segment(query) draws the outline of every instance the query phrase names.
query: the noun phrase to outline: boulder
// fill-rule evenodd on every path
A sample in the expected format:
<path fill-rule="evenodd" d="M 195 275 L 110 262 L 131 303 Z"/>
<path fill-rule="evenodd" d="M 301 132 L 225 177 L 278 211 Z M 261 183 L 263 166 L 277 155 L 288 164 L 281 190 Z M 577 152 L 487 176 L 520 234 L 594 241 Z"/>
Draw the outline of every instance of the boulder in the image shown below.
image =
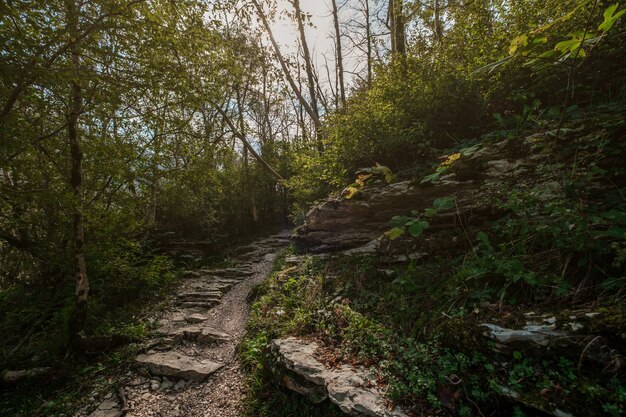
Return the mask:
<path fill-rule="evenodd" d="M 319 403 L 327 399 L 333 402 L 347 415 L 378 417 L 408 417 L 398 408 L 394 409 L 388 407 L 389 402 L 377 387 L 375 377 L 366 370 L 362 369 L 353 369 L 347 365 L 337 369 L 331 369 L 316 359 L 314 355 L 318 347 L 317 343 L 303 340 L 293 337 L 289 337 L 282 339 L 277 339 L 272 342 L 273 365 L 272 370 L 279 381 L 287 388 L 304 396 L 313 403 Z"/>
<path fill-rule="evenodd" d="M 118 417 L 122 414 L 121 409 L 119 404 L 116 400 L 112 398 L 108 398 L 103 401 L 98 407 L 98 408 L 89 415 L 89 417 Z"/>
<path fill-rule="evenodd" d="M 458 225 L 458 216 L 462 217 L 464 224 L 479 224 L 497 216 L 497 211 L 491 206 L 489 197 L 498 191 L 493 188 L 494 182 L 501 183 L 505 180 L 524 180 L 529 169 L 538 164 L 531 158 L 537 155 L 530 144 L 526 144 L 523 152 L 519 148 L 519 143 L 513 140 L 507 140 L 476 150 L 473 154 L 460 157 L 433 183 L 422 184 L 411 181 L 404 181 L 382 186 L 378 185 L 367 186 L 351 199 L 347 199 L 341 196 L 329 198 L 314 206 L 306 215 L 304 224 L 296 229 L 292 238 L 298 250 L 314 253 L 329 252 L 354 248 L 367 244 L 391 228 L 388 223 L 394 215 L 408 215 L 413 210 L 422 211 L 432 206 L 435 199 L 455 195 L 457 203 L 454 209 L 441 213 L 430 219 L 431 226 L 427 231 Z"/>
<path fill-rule="evenodd" d="M 135 360 L 139 365 L 146 366 L 153 375 L 165 376 L 196 381 L 202 381 L 223 367 L 224 365 L 207 360 L 201 360 L 173 351 L 162 352 L 138 355 Z"/>

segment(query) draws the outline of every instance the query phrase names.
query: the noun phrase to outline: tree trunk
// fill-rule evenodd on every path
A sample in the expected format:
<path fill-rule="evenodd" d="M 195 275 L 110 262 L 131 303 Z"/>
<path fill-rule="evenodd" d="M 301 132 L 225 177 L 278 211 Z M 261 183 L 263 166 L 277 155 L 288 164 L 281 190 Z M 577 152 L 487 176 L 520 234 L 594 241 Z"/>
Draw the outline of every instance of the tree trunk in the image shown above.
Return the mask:
<path fill-rule="evenodd" d="M 341 41 L 341 35 L 339 23 L 337 3 L 336 0 L 332 0 L 333 13 L 333 17 L 336 36 L 336 43 L 337 69 L 340 95 L 341 103 L 342 107 L 345 107 L 346 99 L 344 77 L 343 59 Z"/>
<path fill-rule="evenodd" d="M 398 55 L 402 56 L 406 54 L 405 37 L 405 20 L 403 12 L 403 0 L 389 0 L 389 9 L 388 9 L 391 33 L 391 39 L 392 55 Z"/>
<path fill-rule="evenodd" d="M 309 49 L 305 34 L 304 25 L 301 8 L 300 7 L 299 0 L 291 0 L 296 15 L 296 19 L 302 47 L 305 64 L 305 68 L 307 75 L 308 86 L 311 103 L 311 108 L 315 115 L 315 120 L 319 120 L 319 111 L 318 107 L 315 77 L 313 71 L 313 67 Z M 321 125 L 317 123 L 315 124 L 316 132 L 317 144 L 319 152 L 323 153 L 323 144 L 321 138 Z"/>
<path fill-rule="evenodd" d="M 243 154 L 244 158 L 244 175 L 245 185 L 250 201 L 249 211 L 253 225 L 253 229 L 256 230 L 259 221 L 251 175 L 249 174 L 248 155 L 248 148 L 244 146 L 244 150 Z M 238 86 L 236 89 L 236 94 L 238 110 L 238 114 L 239 132 L 244 136 L 246 135 L 242 98 Z"/>
<path fill-rule="evenodd" d="M 280 181 L 284 181 L 284 178 L 267 163 L 250 144 L 245 136 L 238 130 L 228 114 L 216 103 L 210 100 L 207 101 L 219 112 L 222 117 L 224 121 L 230 129 L 234 136 L 241 141 L 244 146 L 270 174 Z"/>
<path fill-rule="evenodd" d="M 82 155 L 79 127 L 79 117 L 82 110 L 82 93 L 80 83 L 80 56 L 78 39 L 78 7 L 74 0 L 65 0 L 68 31 L 72 40 L 70 51 L 72 74 L 72 79 L 70 89 L 70 106 L 67 118 L 68 126 L 68 136 L 71 160 L 71 171 L 70 182 L 75 200 L 73 216 L 73 240 L 75 291 L 75 303 L 74 310 L 70 319 L 70 343 L 76 347 L 80 341 L 84 328 L 87 310 L 87 303 L 89 292 L 89 283 L 87 272 L 84 248 L 83 203 Z"/>
<path fill-rule="evenodd" d="M 368 86 L 371 86 L 372 80 L 372 66 L 373 59 L 372 48 L 372 38 L 370 20 L 370 15 L 369 0 L 364 0 L 365 9 L 364 10 L 366 22 L 366 37 L 367 59 L 367 82 Z"/>
<path fill-rule="evenodd" d="M 255 7 L 263 25 L 269 37 L 284 74 L 298 100 L 315 125 L 317 131 L 321 130 L 321 123 L 317 112 L 313 110 L 312 106 L 303 96 L 301 91 L 297 86 L 291 74 L 284 58 L 276 41 L 266 16 L 258 1 L 259 0 L 252 0 L 252 2 Z"/>
<path fill-rule="evenodd" d="M 435 44 L 439 44 L 441 41 L 443 36 L 440 17 L 440 7 L 439 0 L 434 0 L 433 5 L 433 33 L 435 41 Z"/>

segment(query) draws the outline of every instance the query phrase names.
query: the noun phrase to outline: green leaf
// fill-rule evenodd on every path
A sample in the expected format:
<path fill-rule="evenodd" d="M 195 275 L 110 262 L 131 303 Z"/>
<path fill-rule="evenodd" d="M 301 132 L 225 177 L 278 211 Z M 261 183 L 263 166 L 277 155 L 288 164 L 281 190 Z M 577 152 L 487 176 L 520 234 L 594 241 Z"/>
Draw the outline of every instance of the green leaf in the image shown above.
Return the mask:
<path fill-rule="evenodd" d="M 394 179 L 394 176 L 391 170 L 391 169 L 386 166 L 381 165 L 377 163 L 376 166 L 371 168 L 371 172 L 375 174 L 379 175 L 383 177 L 387 183 L 391 183 Z"/>
<path fill-rule="evenodd" d="M 397 239 L 405 233 L 403 228 L 395 227 L 390 230 L 386 232 L 385 233 L 385 237 L 386 235 L 388 239 L 393 240 Z"/>
<path fill-rule="evenodd" d="M 486 247 L 490 249 L 491 247 L 488 236 L 483 232 L 482 231 L 477 234 L 477 238 L 479 241 L 481 243 Z"/>
<path fill-rule="evenodd" d="M 412 237 L 417 237 L 421 235 L 425 229 L 429 227 L 429 223 L 426 221 L 416 221 L 409 226 L 407 230 Z"/>
<path fill-rule="evenodd" d="M 437 210 L 433 208 L 428 208 L 424 210 L 424 215 L 428 217 L 432 217 L 437 214 Z"/>
<path fill-rule="evenodd" d="M 397 228 L 401 228 L 405 226 L 409 221 L 413 220 L 413 218 L 406 216 L 393 216 L 389 223 L 391 227 Z"/>
<path fill-rule="evenodd" d="M 475 146 L 464 148 L 459 150 L 459 153 L 463 156 L 469 156 L 476 152 L 480 147 L 480 145 L 473 145 Z"/>
<path fill-rule="evenodd" d="M 422 184 L 428 183 L 429 182 L 433 182 L 433 183 L 438 181 L 442 173 L 443 172 L 436 172 L 434 173 L 426 176 L 419 182 Z"/>
<path fill-rule="evenodd" d="M 526 47 L 528 44 L 528 36 L 525 34 L 523 34 L 519 36 L 515 38 L 514 38 L 510 45 L 509 49 L 509 53 L 510 55 L 514 55 L 518 50 L 518 49 Z"/>
<path fill-rule="evenodd" d="M 514 351 L 513 354 L 513 358 L 516 360 L 521 360 L 522 356 L 522 354 L 518 351 Z"/>
<path fill-rule="evenodd" d="M 563 41 L 562 41 L 556 44 L 554 49 L 562 53 L 571 52 L 575 51 L 580 47 L 581 43 L 581 41 L 576 39 L 571 39 Z"/>
<path fill-rule="evenodd" d="M 539 283 L 538 282 L 534 273 L 530 272 L 523 274 L 523 279 L 528 285 L 535 286 Z"/>
<path fill-rule="evenodd" d="M 447 210 L 453 207 L 454 207 L 455 202 L 456 198 L 455 196 L 447 196 L 440 198 L 436 199 L 433 203 L 433 207 L 437 212 Z"/>
<path fill-rule="evenodd" d="M 598 30 L 605 32 L 605 33 L 609 31 L 616 22 L 626 11 L 626 9 L 623 9 L 616 13 L 615 12 L 619 6 L 619 2 L 610 6 L 605 10 L 604 15 L 604 19 L 603 23 L 598 26 Z"/>

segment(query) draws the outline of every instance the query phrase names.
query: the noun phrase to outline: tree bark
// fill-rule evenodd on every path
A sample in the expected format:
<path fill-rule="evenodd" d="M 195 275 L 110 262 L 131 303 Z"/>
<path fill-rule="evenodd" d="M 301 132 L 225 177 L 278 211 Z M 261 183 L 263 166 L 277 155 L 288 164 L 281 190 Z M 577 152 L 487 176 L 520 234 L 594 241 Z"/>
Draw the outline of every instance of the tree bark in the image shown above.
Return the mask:
<path fill-rule="evenodd" d="M 337 4 L 336 0 L 332 0 L 333 13 L 333 17 L 336 36 L 336 41 L 337 69 L 340 94 L 341 104 L 345 108 L 346 100 L 344 77 L 343 58 L 342 52 L 341 35 L 339 23 L 338 11 Z"/>
<path fill-rule="evenodd" d="M 311 104 L 311 108 L 315 115 L 315 120 L 319 120 L 319 111 L 317 97 L 315 76 L 313 72 L 313 66 L 306 38 L 301 10 L 299 0 L 291 0 L 296 17 L 300 39 L 303 51 L 303 55 L 305 63 L 305 68 L 307 76 L 307 82 Z M 321 138 L 321 124 L 315 123 L 316 136 L 318 149 L 321 154 L 323 151 L 323 144 Z"/>
<path fill-rule="evenodd" d="M 255 229 L 259 221 L 253 186 L 248 164 L 248 148 L 244 146 L 244 175 L 245 185 L 250 201 L 249 212 Z M 238 112 L 238 116 L 239 132 L 244 136 L 246 135 L 245 130 L 245 126 L 242 97 L 238 87 L 236 89 L 236 93 Z"/>
<path fill-rule="evenodd" d="M 366 22 L 365 21 L 366 29 L 366 37 L 367 59 L 367 82 L 368 86 L 371 86 L 372 80 L 372 66 L 373 59 L 372 48 L 372 38 L 370 20 L 370 15 L 369 0 L 364 0 L 364 11 Z"/>
<path fill-rule="evenodd" d="M 309 116 L 312 119 L 317 131 L 321 130 L 321 124 L 317 112 L 314 112 L 312 105 L 304 98 L 301 91 L 297 86 L 291 74 L 284 58 L 276 41 L 266 16 L 258 1 L 259 0 L 251 0 L 256 9 L 264 28 L 267 32 L 281 67 L 286 78 L 298 100 Z"/>
<path fill-rule="evenodd" d="M 75 289 L 75 306 L 69 323 L 71 344 L 75 346 L 80 342 L 84 328 L 87 310 L 87 303 L 89 292 L 89 285 L 84 248 L 83 202 L 82 153 L 79 126 L 79 119 L 82 109 L 82 92 L 80 82 L 80 55 L 78 38 L 79 10 L 74 0 L 65 0 L 66 15 L 68 31 L 72 40 L 70 50 L 70 63 L 72 71 L 72 78 L 70 88 L 69 112 L 67 117 L 68 131 L 68 137 L 71 161 L 71 169 L 70 182 L 74 196 L 73 231 L 74 271 Z"/>
<path fill-rule="evenodd" d="M 391 31 L 391 45 L 392 55 L 405 55 L 406 51 L 405 40 L 405 20 L 403 12 L 403 0 L 389 0 L 389 7 L 388 11 Z"/>
<path fill-rule="evenodd" d="M 439 0 L 433 0 L 433 31 L 435 42 L 435 44 L 439 44 L 442 40 L 443 36 L 440 17 L 440 7 Z"/>

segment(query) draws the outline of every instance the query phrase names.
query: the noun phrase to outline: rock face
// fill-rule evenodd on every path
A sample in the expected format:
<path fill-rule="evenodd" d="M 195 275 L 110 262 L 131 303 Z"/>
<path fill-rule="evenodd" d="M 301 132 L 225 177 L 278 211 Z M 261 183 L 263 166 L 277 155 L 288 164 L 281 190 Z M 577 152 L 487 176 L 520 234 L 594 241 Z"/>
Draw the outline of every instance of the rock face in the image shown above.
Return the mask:
<path fill-rule="evenodd" d="M 26 379 L 38 377 L 42 376 L 50 372 L 52 368 L 43 367 L 24 370 L 20 370 L 16 371 L 8 370 L 2 372 L 1 380 L 7 383 L 12 383 L 20 381 Z"/>
<path fill-rule="evenodd" d="M 347 366 L 337 369 L 330 369 L 314 357 L 314 353 L 318 348 L 318 344 L 291 337 L 274 340 L 272 344 L 272 351 L 274 360 L 273 372 L 284 386 L 303 395 L 313 403 L 319 403 L 327 399 L 338 405 L 343 412 L 352 415 L 361 415 L 375 417 L 407 417 L 401 410 L 390 410 L 387 406 L 388 402 L 383 395 L 376 387 L 374 375 L 369 375 L 366 370 L 354 370 Z"/>
<path fill-rule="evenodd" d="M 215 372 L 224 365 L 206 360 L 198 361 L 195 358 L 180 354 L 174 351 L 164 352 L 140 355 L 135 359 L 138 364 L 147 366 L 154 375 L 167 376 L 197 381 L 202 381 Z"/>
<path fill-rule="evenodd" d="M 358 247 L 371 241 L 390 228 L 389 221 L 394 215 L 407 215 L 413 210 L 421 211 L 432 206 L 435 199 L 452 195 L 456 196 L 457 202 L 455 209 L 438 215 L 431 222 L 431 229 L 454 224 L 456 218 L 460 215 L 465 223 L 481 223 L 495 214 L 488 197 L 494 193 L 491 186 L 493 181 L 508 178 L 521 178 L 538 163 L 531 158 L 544 157 L 533 152 L 531 137 L 523 146 L 523 153 L 517 148 L 521 145 L 510 140 L 488 146 L 458 160 L 433 184 L 419 185 L 408 181 L 400 182 L 381 187 L 366 187 L 350 200 L 340 197 L 330 198 L 313 207 L 307 214 L 304 225 L 296 229 L 292 237 L 298 250 L 315 253 L 342 250 Z"/>
<path fill-rule="evenodd" d="M 89 417 L 119 417 L 122 413 L 120 407 L 118 403 L 115 399 L 111 398 L 107 398 L 102 402 L 96 410 L 89 415 Z"/>

